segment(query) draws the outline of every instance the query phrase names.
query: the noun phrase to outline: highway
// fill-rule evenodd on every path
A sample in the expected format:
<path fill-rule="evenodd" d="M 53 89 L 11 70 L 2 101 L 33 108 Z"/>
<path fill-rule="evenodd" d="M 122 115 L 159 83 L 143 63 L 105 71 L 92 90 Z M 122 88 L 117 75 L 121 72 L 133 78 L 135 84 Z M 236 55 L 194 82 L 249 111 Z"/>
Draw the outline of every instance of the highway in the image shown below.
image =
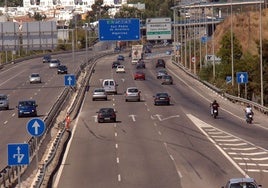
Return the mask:
<path fill-rule="evenodd" d="M 84 100 L 83 105 L 78 117 L 72 124 L 72 137 L 57 176 L 54 180 L 54 187 L 72 188 L 78 186 L 82 188 L 87 187 L 102 188 L 106 187 L 113 188 L 161 188 L 165 187 L 172 188 L 180 188 L 207 187 L 212 188 L 224 186 L 230 178 L 251 176 L 256 179 L 259 184 L 267 185 L 268 151 L 267 133 L 268 125 L 268 117 L 255 111 L 254 125 L 247 125 L 244 118 L 243 106 L 229 102 L 186 74 L 171 62 L 170 57 L 159 52 L 151 55 L 146 61 L 146 81 L 136 81 L 132 78 L 136 67 L 130 63 L 130 59 L 125 59 L 126 73 L 118 74 L 111 68 L 112 62 L 116 59 L 116 55 L 103 58 L 97 62 L 94 73 L 90 80 L 90 89 Z M 114 78 L 120 87 L 117 95 L 109 95 L 108 101 L 92 101 L 91 94 L 93 88 L 101 86 L 101 81 L 107 78 Z M 160 81 L 156 79 L 156 71 L 154 64 L 157 58 L 161 57 L 161 53 L 167 62 L 167 70 L 174 78 L 174 85 L 161 85 Z M 96 112 L 100 107 L 114 107 L 117 112 L 117 123 L 97 123 Z M 131 86 L 137 86 L 141 91 L 142 98 L 141 102 L 124 102 L 124 91 Z M 171 97 L 171 106 L 153 106 L 153 95 L 160 91 L 164 91 L 169 93 Z M 209 103 L 216 98 L 220 105 L 219 118 L 213 119 L 210 115 Z"/>
<path fill-rule="evenodd" d="M 42 63 L 42 57 L 35 58 L 12 65 L 0 70 L 0 93 L 7 94 L 9 98 L 10 106 L 10 110 L 0 110 L 0 157 L 0 169 L 3 169 L 7 164 L 7 145 L 13 143 L 20 143 L 27 142 L 31 137 L 26 128 L 27 123 L 33 117 L 18 118 L 16 105 L 18 105 L 18 101 L 32 99 L 36 100 L 38 105 L 37 109 L 38 117 L 44 119 L 64 88 L 64 75 L 57 75 L 57 68 L 54 69 L 50 68 L 48 63 Z M 76 72 L 79 67 L 85 60 L 85 52 L 76 52 L 75 55 L 76 62 L 72 62 L 72 54 L 52 55 L 53 58 L 57 58 L 61 60 L 61 63 L 67 65 L 69 73 L 72 74 Z M 36 72 L 40 74 L 42 81 L 40 84 L 30 84 L 29 79 L 29 75 Z"/>

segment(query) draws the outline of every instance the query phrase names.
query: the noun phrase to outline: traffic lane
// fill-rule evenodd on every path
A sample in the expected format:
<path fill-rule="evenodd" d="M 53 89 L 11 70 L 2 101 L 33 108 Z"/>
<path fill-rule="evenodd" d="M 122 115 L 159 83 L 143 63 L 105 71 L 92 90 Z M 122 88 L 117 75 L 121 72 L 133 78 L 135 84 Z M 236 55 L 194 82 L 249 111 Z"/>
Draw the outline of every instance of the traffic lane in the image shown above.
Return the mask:
<path fill-rule="evenodd" d="M 118 146 L 118 162 L 121 181 L 121 187 L 155 187 L 153 188 L 162 187 L 180 187 L 180 178 L 172 161 L 162 141 L 159 137 L 159 133 L 155 128 L 154 122 L 152 122 L 150 110 L 142 97 L 141 102 L 124 102 L 124 96 L 116 95 L 115 98 L 115 106 L 118 112 L 118 118 L 121 122 L 116 125 L 116 131 Z"/>
<path fill-rule="evenodd" d="M 182 136 L 180 135 L 174 134 L 174 130 L 181 128 L 179 127 L 177 128 L 175 123 L 170 123 L 172 124 L 166 123 L 172 119 L 174 119 L 173 121 L 177 122 L 180 117 L 178 108 L 180 108 L 173 100 L 172 105 L 168 106 L 158 106 L 156 107 L 152 105 L 153 101 L 150 97 L 148 98 L 147 96 L 152 96 L 154 92 L 152 92 L 153 90 L 157 91 L 161 90 L 165 91 L 169 90 L 175 90 L 170 86 L 163 86 L 159 85 L 158 80 L 155 80 L 151 82 L 142 82 L 150 85 L 150 89 L 148 91 L 148 85 L 144 86 L 144 93 L 148 93 L 145 96 L 145 100 L 142 100 L 148 108 L 146 109 L 151 113 L 150 118 L 154 121 L 160 121 L 159 126 L 157 122 L 154 122 L 154 126 L 157 130 L 155 131 L 161 138 L 163 133 L 167 140 L 164 140 L 162 144 L 168 151 L 169 147 L 169 144 L 174 145 L 178 145 L 191 151 L 197 153 L 194 158 L 193 156 L 191 161 L 187 161 L 190 167 L 185 167 L 187 170 L 184 171 L 184 173 L 179 172 L 178 174 L 176 171 L 176 176 L 179 180 L 178 176 L 182 175 L 187 174 L 188 179 L 183 183 L 187 186 L 191 186 L 194 184 L 192 183 L 189 184 L 193 178 L 195 181 L 197 186 L 201 184 L 205 185 L 208 178 L 208 182 L 212 182 L 207 186 L 215 185 L 220 186 L 222 182 L 229 178 L 223 175 L 219 180 L 219 178 L 215 179 L 214 175 L 217 174 L 218 177 L 220 173 L 225 174 L 225 168 L 220 168 L 222 163 L 226 163 L 226 159 L 223 157 L 216 161 L 213 160 L 213 158 L 209 159 L 208 153 L 215 153 L 216 148 L 212 145 L 210 149 L 206 145 L 208 140 L 204 138 L 205 142 L 201 148 L 201 152 L 196 150 L 194 144 L 193 146 L 191 142 L 186 133 Z M 130 112 L 126 113 L 127 111 L 125 106 L 124 110 L 124 117 L 129 113 L 133 113 L 128 116 L 134 120 L 135 118 L 135 124 L 134 131 L 130 132 L 125 130 L 128 128 L 133 126 L 123 126 L 126 124 L 122 124 L 122 127 L 124 135 L 136 132 L 140 124 L 142 128 L 140 135 L 146 131 L 143 129 L 147 128 L 147 124 L 137 122 L 141 119 L 141 115 L 146 115 L 143 111 L 138 116 L 137 113 L 141 111 L 136 105 L 141 103 L 126 103 L 122 102 L 123 100 L 121 96 L 115 96 L 116 100 L 114 102 L 120 104 L 119 109 L 122 108 L 122 105 L 126 105 L 130 107 Z M 204 158 L 204 163 L 202 160 L 201 164 L 195 166 L 191 166 L 191 164 L 194 164 L 196 160 L 200 158 L 200 156 Z M 130 156 L 134 156 L 142 152 L 136 151 L 134 148 L 133 154 L 129 151 L 123 152 L 125 157 L 127 153 L 131 155 Z M 172 166 L 175 170 L 181 162 L 179 161 L 183 159 L 178 159 L 178 165 L 175 161 Z M 187 144 L 182 144 L 180 138 L 186 137 L 185 139 Z M 153 187 L 160 185 L 159 187 L 163 187 L 161 182 L 156 181 L 156 185 L 152 186 Z M 165 164 L 163 168 L 171 171 L 172 172 L 171 168 L 167 168 L 168 165 Z M 136 186 L 131 180 L 131 178 L 126 177 L 128 183 L 130 182 Z M 169 152 L 167 152 L 168 159 L 174 159 L 171 154 L 169 157 Z M 233 169 L 233 165 L 232 167 L 229 162 L 229 166 L 226 167 L 227 171 L 229 168 Z M 188 168 L 192 169 L 191 175 L 189 175 Z M 185 159 L 188 159 L 186 154 L 183 162 L 185 165 Z M 160 177 L 161 175 L 154 174 L 154 177 Z M 150 154 L 155 152 L 148 149 Z M 216 170 L 211 172 L 210 168 L 212 169 L 216 168 Z M 172 184 L 168 184 L 167 187 L 172 187 Z M 200 132 L 197 130 L 195 130 L 199 135 L 200 137 Z M 128 148 L 133 148 L 126 145 L 125 149 Z M 234 169 L 234 172 L 238 175 L 237 170 Z M 128 135 L 125 140 L 130 140 Z M 174 187 L 179 187 L 175 182 Z M 174 182 L 172 179 L 166 182 Z M 148 188 L 152 184 L 146 184 Z M 129 175 L 128 170 L 126 170 L 126 174 Z M 207 148 L 207 151 L 204 151 L 203 148 Z M 220 156 L 222 156 L 219 151 L 217 151 Z M 154 136 L 148 136 L 152 139 Z M 186 146 L 190 143 L 189 148 Z M 183 119 L 189 120 L 187 117 Z M 121 128 L 121 124 L 117 126 Z M 140 136 L 138 140 L 143 138 Z M 142 177 L 146 177 L 146 175 L 142 175 Z M 162 178 L 154 178 L 158 180 Z M 130 185 L 126 184 L 126 188 Z M 146 169 L 141 171 L 146 172 Z M 135 174 L 142 174 L 140 173 L 132 173 Z M 175 177 L 171 175 L 170 178 Z M 139 165 L 131 165 L 134 166 L 139 166 Z M 135 83 L 141 83 L 140 81 Z M 151 83 L 155 81 L 157 83 Z M 127 85 L 130 83 L 124 83 Z M 197 129 L 194 126 L 193 129 Z M 155 163 L 154 166 L 158 166 Z M 166 171 L 164 174 L 168 174 Z M 143 155 L 145 155 L 144 152 L 143 150 Z M 127 158 L 128 160 L 128 156 L 123 159 Z M 163 125 L 161 124 L 163 120 Z M 172 133 L 167 133 L 170 131 Z M 195 141 L 198 143 L 200 141 Z M 147 145 L 143 143 L 142 145 Z M 142 148 L 141 146 L 137 148 Z M 190 153 L 189 155 L 194 155 Z M 202 174 L 198 176 L 197 174 Z M 140 165 L 143 166 L 147 165 Z M 152 146 L 149 147 L 152 148 Z M 148 161 L 154 161 L 153 160 Z M 150 168 L 147 169 L 150 170 Z M 124 175 L 121 176 L 124 177 Z"/>
<path fill-rule="evenodd" d="M 194 105 L 190 105 L 189 108 L 199 111 L 200 108 L 204 109 L 202 113 L 201 117 L 204 121 L 209 115 L 210 111 L 209 105 L 212 100 L 216 99 L 220 103 L 219 113 L 218 122 L 211 118 L 207 119 L 212 123 L 216 125 L 215 126 L 232 133 L 251 142 L 255 143 L 260 146 L 268 149 L 268 146 L 266 141 L 268 137 L 267 134 L 268 117 L 258 112 L 255 112 L 254 122 L 252 125 L 248 125 L 245 121 L 243 106 L 238 104 L 235 104 L 227 100 L 216 94 L 211 90 L 205 87 L 200 83 L 194 80 L 189 81 L 189 77 L 185 73 L 180 70 L 177 70 L 178 72 L 175 77 L 180 79 L 175 82 L 179 84 L 177 86 L 184 85 L 177 91 L 182 94 L 182 98 L 192 98 L 192 100 L 195 100 Z M 194 93 L 200 97 L 194 97 L 189 94 Z M 193 92 L 188 92 L 190 91 L 185 88 L 190 88 Z M 184 106 L 188 106 L 186 102 Z M 256 135 L 258 135 L 258 139 L 256 139 Z M 183 82 L 179 83 L 181 79 Z M 197 99 L 201 99 L 198 101 Z"/>
<path fill-rule="evenodd" d="M 9 69 L 0 72 L 1 76 L 5 81 L 1 83 L 1 91 L 9 95 L 10 105 L 11 109 L 0 114 L 4 115 L 1 119 L 0 133 L 1 139 L 0 143 L 1 153 L 1 158 L 0 167 L 3 168 L 6 166 L 7 156 L 7 149 L 6 147 L 8 143 L 12 143 L 27 142 L 31 137 L 26 130 L 26 126 L 30 118 L 17 118 L 17 111 L 16 107 L 19 100 L 36 99 L 38 106 L 38 117 L 44 118 L 49 110 L 53 105 L 57 99 L 59 95 L 64 88 L 63 83 L 63 75 L 57 75 L 57 69 L 49 69 L 48 64 L 37 63 L 37 59 L 31 59 L 31 60 L 17 64 Z M 41 76 L 42 82 L 41 84 L 29 84 L 29 75 L 33 72 L 39 72 Z"/>
<path fill-rule="evenodd" d="M 178 104 L 174 104 L 173 106 L 162 106 L 151 107 L 152 120 L 158 133 L 170 156 L 173 160 L 178 172 L 181 177 L 182 187 L 197 187 L 201 185 L 205 187 L 220 187 L 230 176 L 237 177 L 242 176 L 239 172 L 208 139 L 191 121 L 187 116 L 188 112 L 185 112 L 183 107 Z"/>
<path fill-rule="evenodd" d="M 71 142 L 70 149 L 67 156 L 59 183 L 56 187 L 64 187 L 69 188 L 76 187 L 79 181 L 79 187 L 94 187 L 98 188 L 107 187 L 118 187 L 117 173 L 116 162 L 116 147 L 114 137 L 114 129 L 115 123 L 107 123 L 99 124 L 95 121 L 96 109 L 97 108 L 103 105 L 108 105 L 100 103 L 109 103 L 109 101 L 97 101 L 94 103 L 98 104 L 96 108 L 92 108 L 93 104 L 90 97 L 86 97 L 89 98 L 83 104 L 82 112 L 79 115 L 77 125 Z"/>
<path fill-rule="evenodd" d="M 172 94 L 172 95 L 177 97 L 186 113 L 192 114 L 201 120 L 206 122 L 210 124 L 213 128 L 218 128 L 232 135 L 236 135 L 237 137 L 226 135 L 219 136 L 219 140 L 225 142 L 223 143 L 220 142 L 217 144 L 222 145 L 222 149 L 228 148 L 228 150 L 234 150 L 233 152 L 229 151 L 226 151 L 225 154 L 232 158 L 235 162 L 244 172 L 240 174 L 246 173 L 250 176 L 253 177 L 263 184 L 265 184 L 267 180 L 266 176 L 266 171 L 264 167 L 267 163 L 267 142 L 264 141 L 267 140 L 267 133 L 258 127 L 254 126 L 245 126 L 244 122 L 238 118 L 234 116 L 230 116 L 230 114 L 224 111 L 220 112 L 220 116 L 216 119 L 212 118 L 209 114 L 209 110 L 199 110 L 207 108 L 206 101 L 199 98 L 195 96 L 197 92 L 190 92 L 186 90 L 184 85 L 181 85 L 182 87 Z M 234 144 L 234 148 L 229 148 L 225 146 L 229 144 Z M 253 145 L 261 146 L 262 148 L 258 149 Z M 244 145 L 249 147 L 245 148 L 238 145 Z M 247 160 L 245 162 L 239 161 L 241 159 Z M 251 143 L 249 143 L 241 140 L 245 140 Z M 240 152 L 244 150 L 249 152 Z M 253 156 L 255 157 L 248 157 Z"/>

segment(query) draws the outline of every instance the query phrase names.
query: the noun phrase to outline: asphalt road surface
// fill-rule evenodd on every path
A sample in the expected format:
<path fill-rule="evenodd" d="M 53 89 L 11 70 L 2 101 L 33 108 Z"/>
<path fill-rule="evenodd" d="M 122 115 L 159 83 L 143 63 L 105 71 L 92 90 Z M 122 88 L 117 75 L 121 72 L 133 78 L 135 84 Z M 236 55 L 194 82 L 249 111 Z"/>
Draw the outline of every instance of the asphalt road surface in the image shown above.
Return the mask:
<path fill-rule="evenodd" d="M 259 184 L 267 185 L 268 149 L 267 135 L 268 123 L 267 116 L 256 112 L 253 125 L 246 124 L 242 105 L 230 102 L 215 93 L 187 75 L 176 66 L 171 63 L 171 59 L 162 52 L 151 54 L 146 60 L 146 81 L 133 80 L 135 69 L 128 57 L 123 63 L 126 67 L 126 73 L 118 74 L 110 67 L 117 56 L 106 57 L 100 60 L 97 64 L 93 75 L 90 81 L 90 89 L 85 98 L 79 116 L 72 125 L 72 137 L 63 162 L 54 183 L 54 187 L 63 188 L 71 188 L 76 187 L 85 188 L 89 187 L 96 188 L 164 188 L 190 188 L 203 187 L 214 188 L 224 186 L 229 178 L 250 176 L 256 179 Z M 92 88 L 101 87 L 101 81 L 107 78 L 114 78 L 117 82 L 119 91 L 117 95 L 108 95 L 108 101 L 92 101 Z M 174 85 L 162 85 L 156 78 L 155 60 L 160 57 L 166 60 L 168 73 L 173 76 Z M 111 107 L 117 110 L 117 123 L 98 123 L 96 119 L 96 111 L 102 107 Z M 160 91 L 168 92 L 171 97 L 171 106 L 153 106 L 153 94 Z M 137 86 L 141 91 L 142 100 L 138 102 L 125 102 L 124 91 L 131 86 Z M 215 119 L 211 118 L 209 104 L 215 99 L 220 103 L 219 117 Z"/>

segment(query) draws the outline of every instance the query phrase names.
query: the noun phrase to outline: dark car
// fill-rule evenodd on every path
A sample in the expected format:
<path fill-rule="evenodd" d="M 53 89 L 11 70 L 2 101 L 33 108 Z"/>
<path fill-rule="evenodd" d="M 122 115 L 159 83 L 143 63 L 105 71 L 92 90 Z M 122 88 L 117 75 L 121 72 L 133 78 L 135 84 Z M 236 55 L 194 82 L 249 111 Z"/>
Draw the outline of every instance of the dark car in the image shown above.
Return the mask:
<path fill-rule="evenodd" d="M 125 59 L 123 55 L 118 55 L 117 60 L 120 61 L 124 61 L 124 59 Z"/>
<path fill-rule="evenodd" d="M 136 65 L 136 69 L 145 69 L 145 62 L 141 60 L 139 60 Z"/>
<path fill-rule="evenodd" d="M 156 95 L 152 97 L 154 97 L 154 105 L 170 105 L 170 97 L 168 93 L 162 92 L 160 93 L 156 93 Z"/>
<path fill-rule="evenodd" d="M 118 65 L 120 65 L 122 64 L 118 61 L 114 61 L 112 64 L 112 68 L 115 69 L 113 68 L 117 68 Z"/>
<path fill-rule="evenodd" d="M 98 123 L 109 122 L 116 122 L 116 111 L 112 108 L 101 108 L 97 113 L 97 117 Z"/>
<path fill-rule="evenodd" d="M 115 47 L 114 50 L 114 52 L 121 52 L 121 48 L 119 47 Z"/>
<path fill-rule="evenodd" d="M 163 75 L 161 80 L 161 84 L 163 84 L 164 86 L 164 84 L 168 85 L 172 85 L 173 83 L 173 79 L 171 75 Z"/>
<path fill-rule="evenodd" d="M 134 75 L 134 80 L 145 80 L 145 73 L 141 71 L 136 71 Z"/>
<path fill-rule="evenodd" d="M 48 55 L 43 56 L 43 61 L 42 59 L 43 63 L 49 63 L 51 60 L 51 55 L 48 54 Z"/>
<path fill-rule="evenodd" d="M 165 61 L 162 59 L 157 59 L 156 66 L 156 68 L 163 67 L 161 68 L 165 68 Z"/>
<path fill-rule="evenodd" d="M 18 106 L 16 106 L 18 109 L 18 117 L 22 117 L 26 116 L 31 117 L 36 117 L 37 115 L 37 106 L 39 105 L 37 105 L 35 100 L 25 100 L 23 101 L 19 101 Z"/>
<path fill-rule="evenodd" d="M 68 69 L 66 65 L 59 65 L 58 68 L 57 73 L 60 74 L 68 74 Z"/>
<path fill-rule="evenodd" d="M 146 47 L 144 51 L 144 53 L 152 53 L 151 49 L 148 47 Z"/>

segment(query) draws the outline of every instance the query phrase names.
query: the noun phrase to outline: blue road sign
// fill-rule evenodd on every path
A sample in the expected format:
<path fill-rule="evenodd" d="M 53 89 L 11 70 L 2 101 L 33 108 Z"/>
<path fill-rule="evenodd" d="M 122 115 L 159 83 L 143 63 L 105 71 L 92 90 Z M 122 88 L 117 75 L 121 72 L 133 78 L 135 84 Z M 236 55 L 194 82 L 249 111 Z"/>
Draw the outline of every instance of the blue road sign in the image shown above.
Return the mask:
<path fill-rule="evenodd" d="M 99 22 L 99 40 L 102 41 L 131 41 L 140 40 L 140 20 L 136 18 L 131 18 L 129 19 L 100 19 Z"/>
<path fill-rule="evenodd" d="M 30 120 L 27 124 L 27 130 L 30 135 L 35 136 L 40 136 L 44 133 L 45 129 L 45 124 L 43 120 L 38 118 L 34 118 Z"/>
<path fill-rule="evenodd" d="M 29 163 L 29 145 L 26 143 L 18 143 L 16 144 L 8 144 L 8 165 L 12 166 L 13 165 L 28 165 Z"/>
<path fill-rule="evenodd" d="M 208 39 L 208 37 L 206 36 L 202 36 L 201 38 L 201 42 L 204 43 L 206 43 Z"/>
<path fill-rule="evenodd" d="M 231 83 L 232 80 L 232 76 L 226 76 L 226 83 Z"/>
<path fill-rule="evenodd" d="M 67 86 L 74 86 L 76 82 L 75 75 L 69 74 L 67 75 L 65 75 L 64 78 L 64 85 Z"/>
<path fill-rule="evenodd" d="M 238 84 L 244 83 L 248 83 L 248 73 L 246 72 L 237 72 L 236 75 L 236 80 Z"/>

